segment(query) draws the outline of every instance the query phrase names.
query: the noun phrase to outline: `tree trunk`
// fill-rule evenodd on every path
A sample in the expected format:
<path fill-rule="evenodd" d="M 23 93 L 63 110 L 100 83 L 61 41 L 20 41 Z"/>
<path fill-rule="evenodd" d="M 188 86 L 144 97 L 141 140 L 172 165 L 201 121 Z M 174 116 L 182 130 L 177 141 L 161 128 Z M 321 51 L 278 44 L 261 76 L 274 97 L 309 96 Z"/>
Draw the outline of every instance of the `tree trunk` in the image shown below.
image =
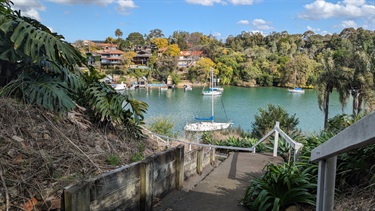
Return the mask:
<path fill-rule="evenodd" d="M 330 93 L 328 89 L 325 91 L 324 98 L 324 129 L 326 129 L 327 125 L 328 118 L 329 106 L 329 95 Z"/>

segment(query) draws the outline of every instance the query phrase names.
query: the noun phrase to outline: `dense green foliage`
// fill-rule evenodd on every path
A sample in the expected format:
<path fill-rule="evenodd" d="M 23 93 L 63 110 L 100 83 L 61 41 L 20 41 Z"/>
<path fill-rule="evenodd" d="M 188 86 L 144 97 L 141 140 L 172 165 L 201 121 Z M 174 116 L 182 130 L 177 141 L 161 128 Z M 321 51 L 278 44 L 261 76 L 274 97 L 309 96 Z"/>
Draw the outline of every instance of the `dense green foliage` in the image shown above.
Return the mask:
<path fill-rule="evenodd" d="M 78 105 L 88 108 L 88 114 L 92 116 L 94 121 L 105 127 L 111 126 L 123 129 L 128 137 L 141 138 L 142 134 L 138 125 L 143 123 L 143 114 L 147 108 L 147 104 L 137 101 L 129 96 L 118 94 L 114 89 L 98 81 L 103 75 L 90 66 L 86 67 L 87 72 L 83 73 L 79 67 L 86 66 L 87 62 L 75 48 L 64 40 L 63 36 L 53 33 L 44 25 L 33 19 L 21 16 L 20 12 L 11 10 L 12 1 L 0 0 L 0 95 L 19 99 L 26 103 L 37 105 L 46 109 L 62 113 L 73 110 Z"/>
<path fill-rule="evenodd" d="M 251 180 L 251 185 L 247 188 L 242 203 L 251 210 L 264 210 L 262 211 L 271 210 L 276 211 L 284 209 L 292 205 L 296 205 L 300 203 L 315 205 L 315 194 L 316 184 L 312 183 L 309 179 L 311 176 L 308 171 L 301 171 L 296 165 L 284 163 L 283 165 L 268 164 L 265 169 L 266 171 L 265 175 L 257 179 Z"/>
<path fill-rule="evenodd" d="M 169 117 L 165 117 L 159 116 L 160 117 L 156 117 L 152 122 L 149 129 L 153 132 L 157 134 L 158 134 L 170 137 L 176 137 L 176 134 L 173 133 L 174 124 L 170 118 Z"/>
<path fill-rule="evenodd" d="M 255 120 L 252 124 L 252 136 L 256 138 L 261 138 L 274 128 L 276 122 L 280 122 L 280 127 L 285 133 L 290 134 L 295 131 L 298 131 L 297 126 L 299 122 L 299 119 L 295 117 L 295 113 L 291 116 L 287 113 L 285 109 L 280 106 L 275 106 L 271 104 L 270 104 L 265 108 L 260 108 L 258 109 L 260 113 L 255 115 Z"/>
<path fill-rule="evenodd" d="M 306 206 L 306 204 L 314 205 L 315 201 L 317 178 L 317 163 L 310 163 L 310 154 L 313 149 L 331 138 L 336 134 L 360 119 L 358 116 L 338 115 L 328 120 L 326 130 L 317 135 L 312 135 L 304 137 L 299 134 L 289 134 L 293 139 L 303 144 L 303 147 L 297 162 L 293 163 L 290 158 L 283 158 L 287 162 L 282 165 L 278 166 L 271 164 L 265 168 L 266 174 L 262 177 L 251 181 L 250 185 L 247 189 L 243 199 L 243 204 L 251 210 L 277 210 L 285 208 L 291 205 Z M 373 191 L 375 188 L 373 185 L 375 181 L 375 162 L 374 158 L 375 150 L 375 146 L 370 146 L 353 150 L 338 156 L 337 164 L 336 187 L 337 193 L 346 195 L 348 192 L 352 192 L 352 188 Z M 279 154 L 283 154 L 290 153 L 290 147 L 281 139 L 279 142 Z M 271 143 L 269 147 L 273 147 Z"/>

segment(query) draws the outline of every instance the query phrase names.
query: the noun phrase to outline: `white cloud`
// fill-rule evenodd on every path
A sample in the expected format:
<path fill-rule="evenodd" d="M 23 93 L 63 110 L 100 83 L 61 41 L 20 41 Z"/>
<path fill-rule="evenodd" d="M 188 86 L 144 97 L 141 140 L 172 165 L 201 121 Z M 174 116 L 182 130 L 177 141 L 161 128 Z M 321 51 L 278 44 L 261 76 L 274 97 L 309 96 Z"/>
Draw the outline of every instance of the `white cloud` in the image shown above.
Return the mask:
<path fill-rule="evenodd" d="M 187 3 L 195 4 L 199 4 L 205 6 L 212 6 L 216 3 L 223 3 L 221 4 L 225 3 L 221 0 L 186 0 Z"/>
<path fill-rule="evenodd" d="M 214 37 L 220 37 L 221 35 L 221 33 L 220 32 L 216 32 L 212 34 Z"/>
<path fill-rule="evenodd" d="M 130 9 L 133 9 L 137 7 L 134 2 L 133 0 L 118 0 L 117 3 L 118 4 L 117 8 L 120 13 L 124 14 L 128 14 Z"/>
<path fill-rule="evenodd" d="M 114 2 L 114 0 L 83 0 L 48 0 L 48 1 L 61 4 L 95 4 L 104 6 L 110 4 Z"/>
<path fill-rule="evenodd" d="M 348 5 L 353 5 L 358 6 L 365 5 L 366 1 L 367 0 L 344 0 L 343 3 L 343 4 Z"/>
<path fill-rule="evenodd" d="M 257 29 L 264 30 L 269 30 L 273 28 L 273 27 L 270 26 L 269 23 L 268 23 L 262 19 L 255 19 L 252 21 L 252 25 Z"/>
<path fill-rule="evenodd" d="M 237 22 L 237 24 L 244 25 L 248 25 L 249 23 L 249 21 L 247 20 L 241 20 Z"/>
<path fill-rule="evenodd" d="M 188 3 L 193 4 L 197 4 L 205 6 L 213 6 L 214 4 L 218 4 L 227 5 L 229 2 L 229 4 L 238 5 L 251 5 L 260 0 L 184 0 Z"/>
<path fill-rule="evenodd" d="M 252 5 L 254 2 L 254 0 L 229 0 L 230 3 L 236 5 Z"/>
<path fill-rule="evenodd" d="M 341 27 L 342 26 L 344 28 L 350 28 L 350 27 L 354 28 L 358 28 L 357 24 L 352 20 L 345 20 L 347 21 L 342 21 Z"/>
<path fill-rule="evenodd" d="M 367 4 L 365 0 L 345 0 L 342 2 L 332 3 L 325 0 L 315 0 L 313 3 L 305 5 L 304 8 L 306 9 L 305 13 L 301 14 L 299 17 L 303 19 L 312 19 L 310 20 L 319 19 L 325 19 L 335 17 L 353 18 L 364 17 L 375 17 L 375 5 Z"/>
<path fill-rule="evenodd" d="M 93 4 L 101 6 L 106 6 L 110 4 L 117 4 L 117 9 L 120 13 L 124 14 L 128 14 L 130 9 L 133 9 L 137 7 L 134 2 L 134 0 L 48 0 L 46 1 L 53 2 L 59 4 Z M 46 10 L 46 6 L 42 5 L 41 0 L 13 0 L 14 4 L 13 8 L 17 10 L 21 10 L 21 14 L 35 19 L 37 20 L 41 20 L 39 12 L 42 11 Z M 66 14 L 70 13 L 65 11 L 65 15 Z"/>
<path fill-rule="evenodd" d="M 14 6 L 13 4 L 13 8 L 17 10 L 21 10 L 21 15 L 22 15 L 33 18 L 37 20 L 41 20 L 39 13 L 39 11 L 43 11 L 46 9 L 44 5 L 41 4 L 39 0 L 13 0 Z"/>
<path fill-rule="evenodd" d="M 321 30 L 322 29 L 316 28 L 312 28 L 314 27 L 307 26 L 307 30 L 310 30 L 314 32 L 320 32 Z"/>

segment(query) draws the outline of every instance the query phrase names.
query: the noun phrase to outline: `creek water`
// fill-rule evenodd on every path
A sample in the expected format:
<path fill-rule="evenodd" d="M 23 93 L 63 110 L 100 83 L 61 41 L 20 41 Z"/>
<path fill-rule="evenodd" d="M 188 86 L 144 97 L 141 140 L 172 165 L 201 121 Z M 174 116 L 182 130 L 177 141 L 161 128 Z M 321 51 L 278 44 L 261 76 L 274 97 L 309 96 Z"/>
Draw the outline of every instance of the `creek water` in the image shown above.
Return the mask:
<path fill-rule="evenodd" d="M 251 125 L 254 121 L 254 115 L 259 113 L 259 107 L 266 108 L 268 104 L 281 105 L 291 115 L 295 114 L 299 121 L 298 127 L 306 134 L 318 132 L 323 128 L 323 121 L 324 117 L 323 113 L 319 108 L 317 94 L 315 90 L 305 90 L 305 93 L 290 93 L 286 88 L 266 87 L 247 88 L 230 86 L 226 86 L 224 91 L 221 96 L 214 96 L 214 107 L 215 121 L 220 122 L 225 121 L 229 121 L 233 123 L 233 127 L 240 127 L 245 131 L 251 131 Z M 134 90 L 128 91 L 133 97 L 147 103 L 149 107 L 145 117 L 146 124 L 151 124 L 157 116 L 167 117 L 175 124 L 174 131 L 182 134 L 184 125 L 188 123 L 194 122 L 194 117 L 211 117 L 211 96 L 204 96 L 201 94 L 204 87 L 193 87 L 192 91 L 186 91 L 182 88 L 169 89 L 164 91 L 156 88 L 147 90 L 142 88 Z M 330 97 L 329 118 L 338 114 L 351 112 L 348 106 L 342 110 L 337 93 L 333 92 Z"/>

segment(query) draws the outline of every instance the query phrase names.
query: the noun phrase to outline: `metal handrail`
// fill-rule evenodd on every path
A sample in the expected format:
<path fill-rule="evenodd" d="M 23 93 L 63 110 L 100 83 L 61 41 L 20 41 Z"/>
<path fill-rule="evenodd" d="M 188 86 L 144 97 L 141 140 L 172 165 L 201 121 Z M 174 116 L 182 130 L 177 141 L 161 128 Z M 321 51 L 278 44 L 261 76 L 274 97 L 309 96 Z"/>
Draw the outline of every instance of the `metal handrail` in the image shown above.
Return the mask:
<path fill-rule="evenodd" d="M 328 211 L 333 210 L 334 204 L 335 182 L 336 174 L 337 156 L 348 151 L 373 144 L 375 144 L 375 111 L 373 113 L 363 118 L 327 141 L 312 150 L 310 158 L 311 161 L 315 162 L 319 161 L 318 170 L 317 198 L 316 207 L 316 211 Z"/>
<path fill-rule="evenodd" d="M 274 157 L 277 157 L 277 153 L 278 143 L 279 133 L 295 150 L 294 156 L 294 160 L 295 162 L 298 156 L 298 151 L 304 146 L 300 143 L 296 142 L 292 139 L 280 129 L 279 124 L 279 122 L 276 122 L 274 129 L 269 132 L 253 146 L 249 148 L 241 147 L 222 146 L 216 145 L 197 143 L 185 141 L 154 133 L 143 127 L 142 128 L 154 137 L 154 136 L 168 145 L 170 141 L 176 141 L 182 143 L 187 144 L 189 148 L 189 151 L 191 151 L 191 146 L 193 145 L 203 147 L 204 147 L 233 150 L 244 151 L 249 151 L 255 153 L 256 149 L 257 146 L 264 141 L 271 135 L 275 133 L 274 149 L 273 154 Z"/>

